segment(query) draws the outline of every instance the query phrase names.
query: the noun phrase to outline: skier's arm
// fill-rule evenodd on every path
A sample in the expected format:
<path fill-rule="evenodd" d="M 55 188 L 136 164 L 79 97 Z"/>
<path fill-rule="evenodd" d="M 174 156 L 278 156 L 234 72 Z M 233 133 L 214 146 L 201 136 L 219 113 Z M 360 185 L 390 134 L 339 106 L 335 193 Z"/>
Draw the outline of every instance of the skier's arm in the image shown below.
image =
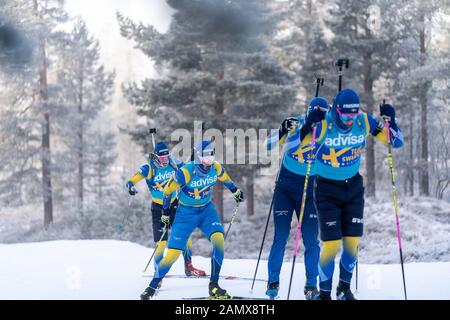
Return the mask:
<path fill-rule="evenodd" d="M 244 201 L 244 195 L 242 191 L 235 185 L 222 165 L 216 161 L 214 161 L 214 166 L 218 174 L 218 180 L 220 180 L 230 192 L 232 192 L 234 198 L 236 202 L 240 202 Z"/>
<path fill-rule="evenodd" d="M 178 170 L 177 170 L 174 178 L 170 178 L 164 189 L 163 194 L 163 209 L 166 209 L 170 207 L 172 195 L 175 191 L 184 186 L 190 181 L 190 175 L 187 169 L 186 168 L 182 168 Z"/>
<path fill-rule="evenodd" d="M 233 193 L 235 193 L 237 190 L 238 189 L 234 183 L 229 176 L 225 169 L 219 162 L 215 161 L 214 162 L 214 166 L 218 174 L 218 180 L 220 180 L 225 186 L 228 189 Z"/>
<path fill-rule="evenodd" d="M 318 144 L 323 143 L 324 137 L 326 132 L 327 124 L 327 120 L 323 120 L 315 124 L 316 130 L 315 143 Z M 300 131 L 300 138 L 301 144 L 302 146 L 306 145 L 310 143 L 312 139 L 313 128 L 303 130 L 303 127 L 307 124 L 305 124 Z"/>
<path fill-rule="evenodd" d="M 140 167 L 140 168 L 127 182 L 125 186 L 129 191 L 139 182 L 144 179 L 150 179 L 152 175 L 151 169 L 149 165 L 144 165 Z"/>
<path fill-rule="evenodd" d="M 267 137 L 266 144 L 267 150 L 271 151 L 273 149 L 278 145 L 282 145 L 285 142 L 287 135 L 282 135 L 281 137 L 279 130 L 275 131 L 275 129 L 272 134 Z"/>
<path fill-rule="evenodd" d="M 390 143 L 394 148 L 398 148 L 402 147 L 404 142 L 402 132 L 399 126 L 394 122 L 395 125 L 389 125 L 389 133 L 390 141 L 388 141 L 387 134 L 387 129 L 383 121 L 372 116 L 373 115 L 363 114 L 366 122 L 366 128 L 368 128 L 369 133 L 375 136 L 377 140 L 381 142 L 386 145 Z"/>
<path fill-rule="evenodd" d="M 282 145 L 285 142 L 288 135 L 293 133 L 296 129 L 301 121 L 302 120 L 298 117 L 291 117 L 287 118 L 282 122 L 278 131 L 274 131 L 270 136 L 269 135 L 266 141 L 267 150 L 271 150 L 278 145 Z"/>

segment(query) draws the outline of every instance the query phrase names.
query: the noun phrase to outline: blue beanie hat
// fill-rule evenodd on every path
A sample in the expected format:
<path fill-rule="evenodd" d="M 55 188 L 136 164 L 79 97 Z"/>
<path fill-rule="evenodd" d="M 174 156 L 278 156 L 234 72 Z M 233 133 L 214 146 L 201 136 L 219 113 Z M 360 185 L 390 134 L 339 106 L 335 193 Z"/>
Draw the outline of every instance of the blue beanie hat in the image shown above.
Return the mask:
<path fill-rule="evenodd" d="M 169 149 L 166 143 L 162 142 L 158 142 L 155 147 L 155 154 L 159 156 L 169 155 Z"/>
<path fill-rule="evenodd" d="M 321 97 L 314 97 L 309 103 L 308 108 L 308 112 L 311 112 L 315 107 L 319 106 L 322 111 L 324 111 L 328 110 L 329 107 L 328 102 L 325 98 Z"/>
<path fill-rule="evenodd" d="M 200 155 L 209 154 L 214 154 L 214 143 L 211 141 L 201 141 L 195 148 L 195 149 Z"/>
<path fill-rule="evenodd" d="M 360 100 L 358 95 L 354 90 L 350 89 L 344 89 L 338 93 L 333 103 L 333 108 L 337 108 L 342 113 L 358 113 L 360 110 Z"/>

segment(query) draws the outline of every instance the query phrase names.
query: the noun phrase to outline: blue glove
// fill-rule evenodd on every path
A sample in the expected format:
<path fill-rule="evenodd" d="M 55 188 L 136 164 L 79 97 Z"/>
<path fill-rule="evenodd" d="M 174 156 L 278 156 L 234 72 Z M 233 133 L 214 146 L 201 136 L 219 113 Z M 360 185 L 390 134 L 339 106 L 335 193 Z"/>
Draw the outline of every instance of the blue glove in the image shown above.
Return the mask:
<path fill-rule="evenodd" d="M 384 121 L 386 120 L 389 122 L 389 126 L 394 130 L 397 131 L 397 126 L 395 118 L 395 110 L 392 105 L 388 104 L 382 104 L 384 105 L 380 105 L 380 114 Z"/>

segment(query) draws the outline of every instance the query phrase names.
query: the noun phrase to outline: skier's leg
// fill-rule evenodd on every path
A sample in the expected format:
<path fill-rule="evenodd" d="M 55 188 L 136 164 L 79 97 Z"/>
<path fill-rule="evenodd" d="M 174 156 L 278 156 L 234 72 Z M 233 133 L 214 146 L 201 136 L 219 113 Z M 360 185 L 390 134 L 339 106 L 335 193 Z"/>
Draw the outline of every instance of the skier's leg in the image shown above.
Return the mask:
<path fill-rule="evenodd" d="M 224 256 L 224 230 L 222 224 L 215 208 L 214 204 L 210 203 L 204 207 L 202 211 L 199 215 L 202 219 L 199 227 L 209 240 L 213 247 L 211 258 L 211 275 L 210 282 L 217 282 L 219 278 L 221 268 Z"/>
<path fill-rule="evenodd" d="M 167 241 L 160 241 L 160 242 L 155 244 L 157 245 L 154 257 L 154 261 L 155 271 L 158 265 L 161 261 L 163 259 L 164 251 L 167 245 Z"/>
<path fill-rule="evenodd" d="M 162 209 L 162 205 L 152 202 L 151 210 L 152 214 L 153 238 L 156 245 L 156 249 L 154 257 L 154 265 L 156 270 L 157 266 L 163 258 L 164 251 L 166 247 L 168 237 L 166 232 L 163 239 L 158 243 L 163 233 L 164 227 L 164 223 L 161 222 Z"/>
<path fill-rule="evenodd" d="M 340 282 L 349 286 L 357 259 L 357 251 L 359 240 L 363 233 L 364 190 L 362 177 L 359 174 L 350 180 L 349 192 L 349 196 L 346 203 L 343 208 L 342 225 L 344 241 L 343 242 L 343 250 L 340 262 Z"/>
<path fill-rule="evenodd" d="M 191 262 L 192 256 L 192 236 L 190 236 L 187 243 L 185 250 L 183 251 L 183 255 L 185 262 Z"/>
<path fill-rule="evenodd" d="M 317 213 L 314 204 L 312 195 L 311 197 L 307 197 L 306 202 L 302 225 L 302 233 L 303 241 L 305 248 L 304 259 L 306 275 L 306 280 L 305 287 L 317 287 L 318 267 L 319 258 L 320 254 L 320 249 L 318 237 L 318 222 Z"/>
<path fill-rule="evenodd" d="M 164 257 L 157 266 L 154 277 L 149 287 L 156 288 L 159 283 L 169 271 L 171 267 L 186 246 L 189 237 L 198 224 L 198 217 L 190 211 L 193 211 L 188 207 L 183 207 L 179 206 L 178 213 L 173 224 L 168 246 L 169 249 Z"/>
<path fill-rule="evenodd" d="M 191 261 L 192 253 L 191 249 L 192 247 L 192 240 L 190 236 L 187 243 L 187 244 L 184 250 L 183 251 L 183 257 L 185 261 L 185 263 Z M 176 217 L 176 213 L 178 208 L 178 202 L 176 201 L 175 203 L 171 204 L 170 211 L 170 223 L 172 226 L 174 222 Z"/>
<path fill-rule="evenodd" d="M 291 225 L 292 216 L 294 208 L 295 202 L 292 197 L 290 197 L 288 192 L 277 187 L 275 190 L 273 210 L 274 230 L 274 236 L 268 260 L 268 276 L 269 274 L 268 282 L 269 286 L 274 283 L 278 284 L 285 251 L 285 247 L 288 239 Z"/>
<path fill-rule="evenodd" d="M 332 288 L 332 279 L 334 271 L 335 263 L 335 258 L 340 248 L 341 240 L 330 240 L 325 242 L 324 240 L 322 250 L 320 255 L 319 264 L 320 287 L 320 291 L 331 292 Z"/>
<path fill-rule="evenodd" d="M 159 264 L 158 265 L 156 269 L 155 274 L 149 286 L 155 290 L 160 282 L 169 271 L 171 267 L 176 261 L 180 255 L 182 251 L 183 250 L 169 248 L 166 254 Z"/>
<path fill-rule="evenodd" d="M 218 282 L 221 268 L 224 257 L 224 238 L 223 233 L 219 231 L 212 234 L 209 238 L 213 248 L 211 259 L 211 273 L 210 282 Z"/>
<path fill-rule="evenodd" d="M 332 286 L 332 279 L 334 271 L 334 265 L 335 257 L 339 250 L 342 237 L 341 215 L 342 197 L 345 193 L 340 186 L 317 176 L 314 191 L 314 200 L 318 216 L 318 220 L 320 231 L 320 235 L 323 245 L 320 256 L 318 269 L 320 281 L 320 288 L 321 292 L 331 292 Z"/>
<path fill-rule="evenodd" d="M 360 237 L 347 237 L 343 236 L 343 249 L 340 262 L 340 281 L 350 284 L 351 283 L 352 275 L 354 268 L 356 264 L 357 256 L 357 250 Z"/>

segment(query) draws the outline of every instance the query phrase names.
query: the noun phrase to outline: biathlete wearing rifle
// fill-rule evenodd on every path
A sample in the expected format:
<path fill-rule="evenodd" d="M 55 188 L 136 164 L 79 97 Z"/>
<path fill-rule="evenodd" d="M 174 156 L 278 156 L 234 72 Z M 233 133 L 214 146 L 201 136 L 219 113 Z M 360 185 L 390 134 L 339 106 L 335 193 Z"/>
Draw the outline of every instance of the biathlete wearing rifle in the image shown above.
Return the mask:
<path fill-rule="evenodd" d="M 394 148 L 402 147 L 403 143 L 402 133 L 395 121 L 395 112 L 392 107 L 386 108 L 384 112 L 391 114 L 390 133 L 390 141 L 387 141 L 386 129 L 383 122 L 360 110 L 359 96 L 352 89 L 344 89 L 337 95 L 332 108 L 321 122 L 317 123 L 316 154 L 316 168 L 317 176 L 314 188 L 314 199 L 318 214 L 321 239 L 324 243 L 319 263 L 320 288 L 322 293 L 331 291 L 334 268 L 334 259 L 340 248 L 340 241 L 343 237 L 343 251 L 340 263 L 340 284 L 348 291 L 357 256 L 357 248 L 359 239 L 363 234 L 364 189 L 362 176 L 358 174 L 361 158 L 361 154 L 366 145 L 366 139 L 369 134 L 374 135 L 376 139 L 385 144 L 391 143 Z M 302 144 L 310 142 L 312 128 L 307 126 L 302 126 Z M 340 291 L 338 286 L 338 296 Z"/>
<path fill-rule="evenodd" d="M 211 274 L 209 290 L 210 295 L 223 296 L 227 292 L 218 286 L 218 282 L 224 254 L 224 230 L 214 205 L 211 201 L 212 188 L 219 179 L 233 194 L 236 201 L 243 201 L 243 194 L 234 184 L 221 164 L 214 160 L 214 149 L 209 141 L 204 141 L 196 148 L 197 156 L 196 160 L 188 163 L 176 172 L 174 177 L 170 179 L 164 191 L 163 211 L 168 210 L 172 194 L 179 189 L 179 204 L 168 245 L 169 250 L 157 267 L 154 277 L 149 286 L 141 297 L 146 298 L 152 296 L 160 280 L 165 276 L 184 248 L 189 237 L 196 227 L 200 228 L 213 245 L 211 260 Z"/>
<path fill-rule="evenodd" d="M 170 156 L 167 144 L 163 142 L 157 142 L 154 152 L 149 155 L 149 162 L 141 166 L 134 176 L 130 178 L 126 185 L 131 195 L 135 195 L 134 186 L 141 181 L 145 180 L 152 199 L 151 211 L 152 215 L 152 220 L 153 238 L 155 242 L 161 241 L 158 245 L 155 253 L 154 260 L 155 267 L 161 261 L 168 238 L 168 232 L 165 232 L 163 239 L 162 237 L 165 225 L 161 220 L 163 205 L 164 189 L 171 178 L 174 177 L 176 171 L 183 166 L 183 163 L 179 160 Z M 178 204 L 177 197 L 177 192 L 174 192 L 170 199 L 170 206 L 167 212 L 170 218 L 170 225 L 174 220 Z M 184 247 L 183 255 L 186 262 L 190 262 L 192 255 L 192 242 L 190 238 L 185 249 Z"/>
<path fill-rule="evenodd" d="M 284 154 L 283 161 L 275 188 L 273 214 L 275 228 L 274 237 L 268 261 L 268 286 L 267 295 L 273 296 L 278 294 L 279 278 L 287 241 L 289 236 L 293 211 L 295 210 L 298 219 L 300 213 L 305 177 L 309 159 L 315 154 L 311 152 L 311 144 L 307 142 L 300 143 L 300 128 L 304 123 L 304 119 L 300 116 L 283 120 L 279 132 L 274 133 L 268 140 L 267 149 L 271 150 L 279 144 L 284 144 Z M 313 165 L 310 170 L 304 214 L 302 224 L 302 236 L 305 249 L 304 257 L 306 276 L 305 291 L 317 291 L 318 264 L 320 248 L 319 249 L 317 215 L 313 200 L 313 188 L 315 177 L 315 166 Z M 309 102 L 308 114 L 316 108 L 320 108 L 323 115 L 328 108 L 328 103 L 323 97 L 316 97 Z M 290 124 L 295 121 L 296 125 Z"/>

